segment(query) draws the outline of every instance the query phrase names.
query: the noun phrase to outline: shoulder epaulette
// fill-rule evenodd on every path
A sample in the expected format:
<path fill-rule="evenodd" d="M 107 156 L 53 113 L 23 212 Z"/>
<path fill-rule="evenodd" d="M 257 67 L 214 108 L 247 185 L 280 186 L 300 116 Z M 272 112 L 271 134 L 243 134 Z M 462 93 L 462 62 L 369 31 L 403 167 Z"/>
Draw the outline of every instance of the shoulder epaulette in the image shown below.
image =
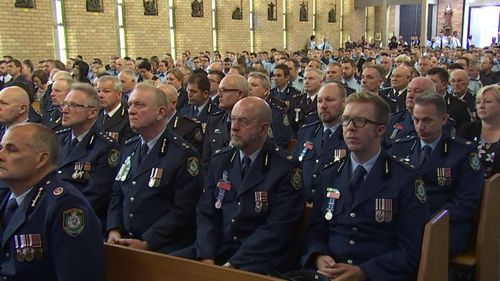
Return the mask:
<path fill-rule="evenodd" d="M 192 148 L 194 149 L 192 145 L 188 142 L 186 141 L 182 138 L 176 135 L 175 135 L 171 138 L 171 142 L 176 145 L 182 149 L 186 150 Z M 162 139 L 166 139 L 166 137 L 164 137 L 162 138 L 161 137 L 159 141 L 163 141 Z"/>
<path fill-rule="evenodd" d="M 213 153 L 213 157 L 218 156 L 225 154 L 229 152 L 231 152 L 235 151 L 235 147 L 229 146 L 227 147 L 225 147 L 217 150 Z"/>
<path fill-rule="evenodd" d="M 116 143 L 116 140 L 109 136 L 106 132 L 103 131 L 99 131 L 97 135 L 102 139 L 106 141 L 108 143 L 112 144 Z"/>
<path fill-rule="evenodd" d="M 138 135 L 135 136 L 131 138 L 126 141 L 125 141 L 124 145 L 129 145 L 135 143 L 135 142 L 140 140 L 140 136 Z"/>
<path fill-rule="evenodd" d="M 404 158 L 398 158 L 397 156 L 393 155 L 392 156 L 393 162 L 398 163 L 399 165 L 411 170 L 414 171 L 416 170 L 416 167 L 414 165 L 407 161 L 406 162 Z"/>
<path fill-rule="evenodd" d="M 418 137 L 411 135 L 407 135 L 407 136 L 395 140 L 395 143 L 404 143 L 406 142 L 415 140 Z"/>
<path fill-rule="evenodd" d="M 190 118 L 183 116 L 179 116 L 182 118 L 188 121 L 188 122 L 200 124 L 202 123 L 198 120 L 194 118 Z"/>
<path fill-rule="evenodd" d="M 324 165 L 321 169 L 322 170 L 324 170 L 336 165 L 340 165 L 339 167 L 339 171 L 345 163 L 347 159 L 347 156 L 345 156 L 336 161 L 332 161 Z"/>
<path fill-rule="evenodd" d="M 225 111 L 218 111 L 220 112 L 216 112 L 211 115 L 213 116 L 217 116 L 221 114 L 225 113 Z"/>
<path fill-rule="evenodd" d="M 55 132 L 55 134 L 62 134 L 70 131 L 72 129 L 68 128 L 64 128 L 66 129 L 62 129 Z"/>
<path fill-rule="evenodd" d="M 314 126 L 319 124 L 322 122 L 319 120 L 309 123 L 307 123 L 302 125 L 301 129 L 304 128 L 306 128 Z"/>

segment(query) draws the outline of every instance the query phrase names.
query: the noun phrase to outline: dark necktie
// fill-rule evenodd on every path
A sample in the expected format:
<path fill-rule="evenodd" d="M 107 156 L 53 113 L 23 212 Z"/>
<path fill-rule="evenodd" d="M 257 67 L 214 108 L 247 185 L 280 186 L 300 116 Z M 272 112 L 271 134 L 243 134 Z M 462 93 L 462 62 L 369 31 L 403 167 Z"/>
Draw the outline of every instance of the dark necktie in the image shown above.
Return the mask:
<path fill-rule="evenodd" d="M 322 140 L 322 148 L 326 145 L 328 141 L 331 136 L 332 132 L 330 129 L 326 129 L 324 132 Z"/>
<path fill-rule="evenodd" d="M 4 228 L 8 225 L 18 206 L 17 202 L 15 198 L 11 198 L 8 202 L 3 216 L 3 226 Z"/>
<path fill-rule="evenodd" d="M 104 125 L 110 117 L 109 116 L 106 112 L 103 117 L 103 121 L 102 124 Z"/>
<path fill-rule="evenodd" d="M 197 106 L 195 105 L 193 105 L 193 117 L 197 119 L 199 114 L 199 111 Z"/>
<path fill-rule="evenodd" d="M 68 152 L 68 155 L 71 154 L 72 151 L 74 151 L 79 142 L 77 138 L 73 138 L 73 139 L 70 144 L 70 148 Z"/>
<path fill-rule="evenodd" d="M 241 169 L 241 179 L 244 179 L 248 172 L 250 168 L 251 163 L 251 159 L 247 156 L 244 156 L 242 160 Z"/>
<path fill-rule="evenodd" d="M 422 149 L 420 153 L 418 165 L 419 163 L 419 167 L 420 166 L 425 163 L 425 162 L 430 156 L 432 152 L 432 148 L 428 145 L 425 145 Z"/>
<path fill-rule="evenodd" d="M 365 168 L 361 165 L 358 165 L 355 170 L 351 178 L 350 183 L 351 190 L 354 196 L 355 197 L 359 191 L 363 182 L 365 176 L 367 172 Z"/>
<path fill-rule="evenodd" d="M 148 143 L 144 143 L 141 147 L 139 162 L 139 165 L 145 162 L 148 152 L 149 148 L 147 144 Z"/>

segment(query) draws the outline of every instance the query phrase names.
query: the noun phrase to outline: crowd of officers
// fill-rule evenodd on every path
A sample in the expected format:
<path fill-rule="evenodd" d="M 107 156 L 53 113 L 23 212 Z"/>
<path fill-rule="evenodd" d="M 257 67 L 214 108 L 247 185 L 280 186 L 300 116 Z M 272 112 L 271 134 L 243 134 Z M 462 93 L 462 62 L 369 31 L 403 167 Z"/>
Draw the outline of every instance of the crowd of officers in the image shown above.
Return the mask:
<path fill-rule="evenodd" d="M 442 50 L 421 54 L 420 49 L 380 50 L 312 50 L 306 53 L 275 52 L 270 60 L 265 52 L 257 54 L 244 52 L 237 58 L 230 52 L 223 61 L 218 53 L 212 61 L 207 53 L 191 58 L 188 51 L 176 61 L 169 57 L 146 59 L 112 58 L 105 73 L 101 61 L 93 60 L 90 66 L 80 58 L 69 59 L 65 70 L 53 60 L 43 61 L 30 77 L 23 76 L 26 63 L 7 56 L 0 64 L 0 135 L 1 224 L 0 275 L 3 280 L 103 280 L 102 242 L 159 252 L 233 268 L 276 276 L 298 269 L 317 271 L 329 279 L 353 271 L 360 280 L 413 280 L 416 276 L 424 225 L 435 212 L 446 208 L 450 214 L 449 256 L 453 257 L 465 251 L 472 241 L 474 216 L 481 197 L 483 179 L 498 171 L 495 154 L 500 136 L 500 92 L 498 66 L 499 48 L 484 50 Z M 305 208 L 313 208 L 308 225 L 300 227 Z"/>

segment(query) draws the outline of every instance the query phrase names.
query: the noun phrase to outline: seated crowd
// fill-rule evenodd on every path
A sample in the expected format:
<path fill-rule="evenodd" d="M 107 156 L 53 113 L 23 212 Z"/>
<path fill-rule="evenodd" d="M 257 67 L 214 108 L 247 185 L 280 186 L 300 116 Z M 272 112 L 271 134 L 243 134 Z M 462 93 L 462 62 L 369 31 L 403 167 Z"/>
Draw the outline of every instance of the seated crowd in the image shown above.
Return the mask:
<path fill-rule="evenodd" d="M 36 69 L 32 62 L 5 56 L 0 62 L 0 209 L 2 234 L 0 277 L 7 280 L 104 280 L 103 242 L 147 250 L 277 277 L 294 270 L 316 271 L 331 279 L 349 271 L 360 280 L 415 280 L 424 226 L 434 213 L 446 208 L 450 213 L 449 258 L 462 254 L 473 241 L 475 215 L 481 199 L 483 180 L 500 171 L 500 92 L 500 48 L 472 49 L 431 49 L 402 46 L 386 50 L 365 46 L 351 49 L 266 52 L 227 54 L 205 52 L 193 57 L 187 50 L 176 60 L 169 55 L 147 58 L 111 57 L 106 65 L 98 58 L 87 63 L 79 56 L 64 63 L 52 59 L 41 61 Z M 304 209 L 313 209 L 304 229 Z"/>

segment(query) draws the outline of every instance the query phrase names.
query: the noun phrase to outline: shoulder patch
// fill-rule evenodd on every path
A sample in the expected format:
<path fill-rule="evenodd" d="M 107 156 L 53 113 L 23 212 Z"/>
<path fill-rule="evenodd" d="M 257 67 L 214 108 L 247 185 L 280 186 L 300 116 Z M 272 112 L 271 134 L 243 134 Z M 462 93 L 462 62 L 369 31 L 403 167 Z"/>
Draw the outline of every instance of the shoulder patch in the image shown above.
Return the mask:
<path fill-rule="evenodd" d="M 302 185 L 302 169 L 298 168 L 295 168 L 291 170 L 291 183 L 294 189 L 299 190 L 301 189 Z"/>
<path fill-rule="evenodd" d="M 199 159 L 196 157 L 188 157 L 187 162 L 187 168 L 188 174 L 192 176 L 192 177 L 196 177 L 199 173 Z"/>
<path fill-rule="evenodd" d="M 107 160 L 110 167 L 116 167 L 119 161 L 120 157 L 120 152 L 116 149 L 111 149 L 108 155 L 108 156 Z"/>
<path fill-rule="evenodd" d="M 425 203 L 426 199 L 426 193 L 424 184 L 423 180 L 419 179 L 418 179 L 416 180 L 415 181 L 415 194 L 417 198 L 421 203 Z"/>
<path fill-rule="evenodd" d="M 68 209 L 63 212 L 63 228 L 66 233 L 70 236 L 75 237 L 82 233 L 85 227 L 85 222 L 84 213 L 82 209 L 76 208 L 70 208 L 72 209 Z"/>
<path fill-rule="evenodd" d="M 478 153 L 470 153 L 470 157 L 469 155 L 470 161 L 470 165 L 473 170 L 477 172 L 478 171 L 481 169 L 481 165 L 480 160 L 477 154 Z"/>
<path fill-rule="evenodd" d="M 225 154 L 229 152 L 233 152 L 235 149 L 235 148 L 231 146 L 227 146 L 229 147 L 225 147 L 217 150 L 213 153 L 213 156 L 217 156 Z"/>

